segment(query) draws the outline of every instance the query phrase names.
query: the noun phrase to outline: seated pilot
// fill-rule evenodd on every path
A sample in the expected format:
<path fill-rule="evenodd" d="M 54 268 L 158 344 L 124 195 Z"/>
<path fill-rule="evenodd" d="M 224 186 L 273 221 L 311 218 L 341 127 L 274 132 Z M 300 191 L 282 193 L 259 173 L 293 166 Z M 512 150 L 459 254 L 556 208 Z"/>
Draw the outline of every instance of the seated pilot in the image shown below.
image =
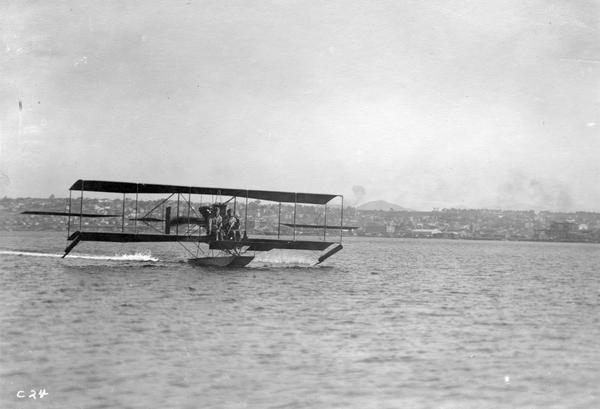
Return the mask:
<path fill-rule="evenodd" d="M 223 221 L 220 215 L 220 209 L 217 207 L 213 207 L 212 214 L 209 220 L 208 233 L 214 240 L 222 240 L 222 225 Z"/>
<path fill-rule="evenodd" d="M 239 240 L 239 235 L 240 235 L 239 231 L 240 223 L 239 218 L 233 214 L 231 209 L 227 209 L 227 210 L 223 225 L 224 235 L 225 239 L 232 240 Z"/>

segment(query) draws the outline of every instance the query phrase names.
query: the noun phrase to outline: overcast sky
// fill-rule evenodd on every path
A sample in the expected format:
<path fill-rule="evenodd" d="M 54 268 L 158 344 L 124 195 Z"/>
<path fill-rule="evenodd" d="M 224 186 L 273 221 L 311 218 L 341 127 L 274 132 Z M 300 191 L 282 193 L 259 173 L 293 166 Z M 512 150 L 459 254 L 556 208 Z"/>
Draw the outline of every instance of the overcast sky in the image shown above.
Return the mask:
<path fill-rule="evenodd" d="M 600 211 L 600 2 L 596 1 L 246 1 L 77 1 L 4 2 L 0 9 L 0 196 L 65 196 L 72 181 L 81 178 L 240 188 L 270 189 L 344 194 L 350 204 L 382 199 L 415 209 L 452 207 Z"/>

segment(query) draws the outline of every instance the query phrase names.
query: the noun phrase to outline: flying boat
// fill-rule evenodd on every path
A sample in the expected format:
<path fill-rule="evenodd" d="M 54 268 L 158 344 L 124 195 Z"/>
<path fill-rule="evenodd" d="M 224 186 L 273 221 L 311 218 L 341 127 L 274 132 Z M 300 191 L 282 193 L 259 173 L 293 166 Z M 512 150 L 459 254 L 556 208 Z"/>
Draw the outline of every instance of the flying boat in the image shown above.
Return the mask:
<path fill-rule="evenodd" d="M 343 196 L 334 194 L 306 193 L 138 183 L 79 179 L 69 189 L 69 197 L 64 211 L 28 210 L 21 214 L 66 217 L 68 244 L 61 257 L 65 258 L 80 242 L 153 243 L 178 243 L 188 253 L 188 263 L 200 266 L 231 267 L 245 267 L 261 252 L 267 252 L 278 249 L 319 252 L 314 264 L 321 263 L 341 250 L 343 232 L 357 228 L 343 225 Z M 272 231 L 269 239 L 252 227 L 261 220 L 260 210 L 249 220 L 249 199 L 262 204 L 264 200 L 277 205 L 277 232 Z M 84 209 L 84 194 L 92 195 L 105 194 L 121 195 L 122 201 L 120 212 L 109 213 L 105 208 Z M 309 205 L 323 208 L 319 223 L 297 223 L 298 207 Z M 336 198 L 340 198 L 340 205 L 330 206 L 329 211 L 339 211 L 339 224 L 327 224 L 328 204 Z M 282 220 L 282 205 L 294 208 L 291 220 Z M 114 219 L 110 222 L 100 223 L 89 222 L 104 219 Z M 312 240 L 299 239 L 305 231 Z M 267 216 L 271 221 L 275 216 L 272 212 Z M 237 214 L 243 209 L 243 217 Z"/>

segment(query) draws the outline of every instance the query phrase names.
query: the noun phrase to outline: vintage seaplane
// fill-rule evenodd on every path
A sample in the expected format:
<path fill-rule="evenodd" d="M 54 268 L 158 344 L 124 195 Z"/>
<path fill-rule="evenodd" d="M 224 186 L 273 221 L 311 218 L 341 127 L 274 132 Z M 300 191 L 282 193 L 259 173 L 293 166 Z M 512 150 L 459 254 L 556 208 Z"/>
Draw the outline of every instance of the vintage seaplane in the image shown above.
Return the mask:
<path fill-rule="evenodd" d="M 64 258 L 81 242 L 175 242 L 181 245 L 191 257 L 187 260 L 194 265 L 226 267 L 242 267 L 250 263 L 258 252 L 267 252 L 275 249 L 320 251 L 313 264 L 321 263 L 342 249 L 343 231 L 356 228 L 343 225 L 343 195 L 200 187 L 105 181 L 79 179 L 69 188 L 69 197 L 65 211 L 29 210 L 22 214 L 62 216 L 67 218 L 67 239 L 69 243 L 64 252 Z M 277 220 L 277 231 L 270 231 L 271 237 L 276 234 L 278 238 L 257 237 L 256 223 L 260 217 L 260 209 L 251 218 L 249 227 L 249 199 L 256 203 L 271 202 L 269 218 L 274 222 L 275 216 L 273 209 L 278 209 Z M 93 195 L 117 194 L 123 198 L 120 211 L 109 213 L 104 209 L 95 208 L 95 213 L 85 209 L 84 192 Z M 313 210 L 311 215 L 320 214 L 324 224 L 308 223 L 297 223 L 298 206 L 311 206 L 324 211 Z M 327 225 L 328 203 L 336 198 L 341 198 L 341 204 L 329 208 L 329 212 L 339 212 L 339 224 Z M 297 235 L 307 230 L 317 240 L 297 240 Z M 328 230 L 339 230 L 339 240 L 328 241 Z M 287 208 L 286 218 L 293 220 L 282 220 L 282 203 Z M 111 222 L 97 223 L 89 221 L 113 218 Z M 73 192 L 78 192 L 79 197 L 73 197 Z M 125 207 L 129 195 L 129 207 Z M 236 216 L 243 211 L 244 217 Z M 337 221 L 337 217 L 329 217 Z"/>

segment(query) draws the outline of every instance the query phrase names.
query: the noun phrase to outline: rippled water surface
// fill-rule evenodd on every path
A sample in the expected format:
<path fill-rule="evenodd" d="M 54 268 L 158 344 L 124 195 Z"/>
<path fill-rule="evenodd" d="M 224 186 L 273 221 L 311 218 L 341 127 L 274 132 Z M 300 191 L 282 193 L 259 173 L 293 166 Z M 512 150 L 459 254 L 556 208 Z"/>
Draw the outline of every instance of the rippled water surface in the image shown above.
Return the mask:
<path fill-rule="evenodd" d="M 78 257 L 60 259 L 57 255 L 65 246 L 64 236 L 56 233 L 0 233 L 0 408 L 595 408 L 600 407 L 600 245 L 576 244 L 382 239 L 346 239 L 345 249 L 318 268 L 308 268 L 302 256 L 276 255 L 249 268 L 228 270 L 195 268 L 182 261 L 186 255 L 178 246 L 137 244 L 126 247 L 85 243 L 76 249 Z M 43 389 L 49 394 L 41 398 L 17 398 L 17 392 Z"/>

